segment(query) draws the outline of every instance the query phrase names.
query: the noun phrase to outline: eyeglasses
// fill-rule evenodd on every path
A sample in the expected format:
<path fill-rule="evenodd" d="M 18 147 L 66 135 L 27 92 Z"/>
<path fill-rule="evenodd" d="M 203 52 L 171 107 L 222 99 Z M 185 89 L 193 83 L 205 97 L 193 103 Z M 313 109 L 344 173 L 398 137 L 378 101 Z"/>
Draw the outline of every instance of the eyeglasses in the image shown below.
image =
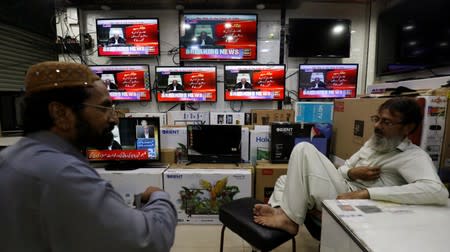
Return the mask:
<path fill-rule="evenodd" d="M 112 114 L 116 115 L 117 113 L 116 108 L 114 104 L 111 104 L 111 106 L 106 106 L 94 104 L 86 103 L 82 103 L 83 105 L 91 107 L 96 108 L 105 113 L 110 112 Z"/>
<path fill-rule="evenodd" d="M 381 118 L 381 117 L 377 115 L 374 115 L 370 117 L 370 118 L 373 123 L 378 123 L 382 124 L 382 125 L 387 127 L 391 127 L 395 125 L 403 124 L 403 122 L 393 122 L 387 119 Z"/>

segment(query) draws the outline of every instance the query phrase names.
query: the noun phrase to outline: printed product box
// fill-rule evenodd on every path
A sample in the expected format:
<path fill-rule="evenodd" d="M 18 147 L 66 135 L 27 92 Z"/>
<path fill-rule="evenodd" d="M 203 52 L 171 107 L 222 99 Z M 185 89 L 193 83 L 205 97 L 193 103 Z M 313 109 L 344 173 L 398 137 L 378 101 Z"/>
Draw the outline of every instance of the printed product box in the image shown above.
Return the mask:
<path fill-rule="evenodd" d="M 167 166 L 159 168 L 141 168 L 133 170 L 114 171 L 106 170 L 102 168 L 96 168 L 96 170 L 102 178 L 110 183 L 113 187 L 122 197 L 129 206 L 133 206 L 135 194 L 143 193 L 148 186 L 154 186 L 163 189 L 163 173 L 167 168 Z"/>
<path fill-rule="evenodd" d="M 295 105 L 295 122 L 302 123 L 300 122 L 307 123 L 332 123 L 333 119 L 333 102 L 297 102 Z"/>
<path fill-rule="evenodd" d="M 164 190 L 170 194 L 171 200 L 175 205 L 178 213 L 178 222 L 181 224 L 220 224 L 218 217 L 218 213 L 220 206 L 235 199 L 246 197 L 251 197 L 252 174 L 250 169 L 179 169 L 169 168 L 164 173 Z"/>
<path fill-rule="evenodd" d="M 245 113 L 235 112 L 210 112 L 210 124 L 213 125 L 245 125 Z"/>
<path fill-rule="evenodd" d="M 125 113 L 125 116 L 123 117 L 159 117 L 160 119 L 160 127 L 167 125 L 167 118 L 166 113 Z"/>
<path fill-rule="evenodd" d="M 267 162 L 257 162 L 255 169 L 255 198 L 264 202 L 267 203 L 274 189 L 275 184 L 278 177 L 287 173 L 287 164 L 274 164 Z"/>
<path fill-rule="evenodd" d="M 199 111 L 168 111 L 167 113 L 167 117 L 168 125 L 182 125 L 201 124 L 210 124 L 210 119 L 209 112 Z"/>
<path fill-rule="evenodd" d="M 270 109 L 258 110 L 253 109 L 251 110 L 253 123 L 255 125 L 270 125 L 270 123 L 275 122 L 288 122 L 293 123 L 294 121 L 294 117 L 295 111 L 293 110 L 268 110 Z"/>
<path fill-rule="evenodd" d="M 160 144 L 161 142 L 161 148 L 173 148 L 175 149 L 181 146 L 179 145 L 181 144 L 185 146 L 187 145 L 187 129 L 185 126 L 181 126 L 175 127 L 165 126 L 167 127 L 161 127 L 160 130 L 161 139 Z"/>
<path fill-rule="evenodd" d="M 300 123 L 296 124 L 284 123 L 272 123 L 271 128 L 270 159 L 272 163 L 286 163 L 289 161 L 290 155 L 295 145 L 301 142 L 308 142 L 312 144 L 327 157 L 329 153 L 329 149 L 332 133 L 332 125 L 328 123 Z"/>
<path fill-rule="evenodd" d="M 250 146 L 249 142 L 250 134 L 250 130 L 246 127 L 242 127 L 241 134 L 241 156 L 242 162 L 250 162 L 249 151 Z"/>
<path fill-rule="evenodd" d="M 256 162 L 262 160 L 266 160 L 266 161 L 270 160 L 270 129 L 269 127 L 265 130 L 250 130 L 250 160 L 252 164 L 256 164 Z"/>

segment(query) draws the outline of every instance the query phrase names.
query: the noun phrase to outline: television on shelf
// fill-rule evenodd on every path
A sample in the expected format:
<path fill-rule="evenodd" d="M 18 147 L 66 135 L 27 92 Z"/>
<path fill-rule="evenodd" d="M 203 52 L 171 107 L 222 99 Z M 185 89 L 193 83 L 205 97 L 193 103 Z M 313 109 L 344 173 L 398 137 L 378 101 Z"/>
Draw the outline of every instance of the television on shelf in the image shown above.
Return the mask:
<path fill-rule="evenodd" d="M 198 14 L 184 14 L 181 19 L 180 36 L 180 60 L 189 61 L 212 60 L 248 61 L 257 59 L 257 14 L 208 14 L 200 13 Z"/>
<path fill-rule="evenodd" d="M 98 51 L 98 56 L 117 56 L 121 57 L 132 56 L 155 56 L 159 55 L 159 33 L 158 18 L 116 18 L 114 19 L 96 19 L 96 27 Z"/>
<path fill-rule="evenodd" d="M 187 125 L 187 139 L 188 161 L 196 163 L 237 163 L 241 162 L 241 125 Z"/>
<path fill-rule="evenodd" d="M 341 58 L 348 58 L 350 54 L 351 24 L 351 20 L 345 19 L 318 19 L 296 18 L 289 19 L 288 52 L 288 57 L 318 57 Z"/>
<path fill-rule="evenodd" d="M 156 82 L 156 96 L 158 102 L 216 102 L 217 98 L 216 70 L 216 66 L 155 66 Z"/>
<path fill-rule="evenodd" d="M 109 163 L 110 166 L 117 164 L 123 165 L 123 169 L 130 167 L 136 167 L 136 165 L 144 165 L 148 163 L 160 161 L 160 121 L 159 117 L 120 117 L 118 125 L 113 129 L 114 140 L 111 146 L 105 149 L 94 149 L 88 148 L 85 153 L 89 161 L 99 161 Z"/>
<path fill-rule="evenodd" d="M 299 99 L 344 98 L 352 98 L 356 97 L 358 72 L 358 64 L 299 64 L 299 86 L 298 97 Z"/>
<path fill-rule="evenodd" d="M 227 101 L 279 101 L 284 100 L 285 90 L 285 65 L 224 65 L 224 99 Z"/>
<path fill-rule="evenodd" d="M 149 65 L 89 65 L 90 69 L 102 79 L 110 93 L 112 100 L 117 101 L 151 101 L 150 84 L 150 80 Z"/>

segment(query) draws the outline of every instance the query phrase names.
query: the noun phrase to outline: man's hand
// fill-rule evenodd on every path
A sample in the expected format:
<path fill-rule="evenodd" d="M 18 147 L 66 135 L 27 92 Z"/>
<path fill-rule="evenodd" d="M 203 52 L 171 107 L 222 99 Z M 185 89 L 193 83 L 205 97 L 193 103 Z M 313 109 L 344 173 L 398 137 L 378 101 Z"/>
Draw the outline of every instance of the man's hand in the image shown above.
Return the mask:
<path fill-rule="evenodd" d="M 157 187 L 150 186 L 142 193 L 141 198 L 141 202 L 145 204 L 146 203 L 147 203 L 151 196 L 153 192 L 159 191 L 163 191 L 163 190 Z"/>
<path fill-rule="evenodd" d="M 379 167 L 372 167 L 363 166 L 359 167 L 355 167 L 350 169 L 347 174 L 350 179 L 354 180 L 358 179 L 366 181 L 375 180 L 379 178 L 381 173 L 381 168 Z"/>
<path fill-rule="evenodd" d="M 343 193 L 338 195 L 336 199 L 370 199 L 370 197 L 369 193 L 367 189 L 365 189 L 361 190 L 352 192 Z"/>

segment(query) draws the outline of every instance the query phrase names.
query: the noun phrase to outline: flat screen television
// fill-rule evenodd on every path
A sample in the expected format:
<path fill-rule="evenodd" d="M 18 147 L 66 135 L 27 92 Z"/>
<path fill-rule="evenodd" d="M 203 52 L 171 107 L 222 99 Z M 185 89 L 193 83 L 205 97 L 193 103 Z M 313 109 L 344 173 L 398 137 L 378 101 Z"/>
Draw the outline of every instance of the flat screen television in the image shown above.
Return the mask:
<path fill-rule="evenodd" d="M 237 163 L 241 162 L 241 125 L 187 125 L 187 139 L 188 159 L 190 162 L 201 163 Z"/>
<path fill-rule="evenodd" d="M 358 73 L 358 64 L 299 64 L 299 88 L 298 95 L 299 99 L 344 98 L 356 98 Z"/>
<path fill-rule="evenodd" d="M 450 66 L 450 19 L 447 15 L 443 15 L 443 10 L 450 10 L 450 1 L 446 0 L 434 0 L 426 1 L 426 6 L 424 6 L 424 2 L 419 0 L 401 0 L 380 12 L 377 25 L 376 72 L 377 76 L 410 72 L 446 66 Z"/>
<path fill-rule="evenodd" d="M 106 149 L 87 149 L 86 154 L 89 161 L 97 161 L 110 162 L 112 167 L 114 163 L 123 165 L 124 170 L 127 166 L 131 167 L 135 167 L 135 165 L 144 165 L 151 162 L 160 161 L 160 121 L 159 117 L 127 117 L 123 118 L 119 118 L 119 123 L 113 131 L 114 136 L 114 140 L 111 146 Z"/>
<path fill-rule="evenodd" d="M 248 61 L 257 59 L 257 14 L 184 14 L 181 19 L 180 36 L 180 60 L 190 61 L 209 60 L 220 60 L 239 61 L 243 60 Z"/>
<path fill-rule="evenodd" d="M 346 58 L 350 56 L 351 21 L 347 19 L 306 19 L 302 18 L 296 19 L 293 18 L 289 19 L 288 52 L 288 57 L 319 57 L 342 58 Z"/>
<path fill-rule="evenodd" d="M 156 66 L 155 68 L 157 91 L 156 96 L 158 102 L 216 102 L 217 98 L 216 69 L 216 66 L 207 66 L 203 67 L 199 66 Z"/>
<path fill-rule="evenodd" d="M 258 100 L 263 101 L 269 101 L 284 100 L 285 90 L 285 65 L 224 65 L 224 99 L 227 101 L 254 101 Z"/>
<path fill-rule="evenodd" d="M 117 56 L 121 57 L 132 56 L 155 56 L 159 55 L 159 33 L 158 18 L 118 18 L 116 19 L 96 19 L 96 27 L 98 51 L 98 56 Z"/>
<path fill-rule="evenodd" d="M 24 108 L 23 105 L 24 91 L 0 91 L 0 127 L 2 136 L 18 136 L 23 135 L 23 116 L 22 116 Z"/>
<path fill-rule="evenodd" d="M 150 80 L 149 65 L 90 65 L 89 68 L 103 80 L 109 91 L 111 98 L 116 101 L 151 101 L 150 84 Z"/>

